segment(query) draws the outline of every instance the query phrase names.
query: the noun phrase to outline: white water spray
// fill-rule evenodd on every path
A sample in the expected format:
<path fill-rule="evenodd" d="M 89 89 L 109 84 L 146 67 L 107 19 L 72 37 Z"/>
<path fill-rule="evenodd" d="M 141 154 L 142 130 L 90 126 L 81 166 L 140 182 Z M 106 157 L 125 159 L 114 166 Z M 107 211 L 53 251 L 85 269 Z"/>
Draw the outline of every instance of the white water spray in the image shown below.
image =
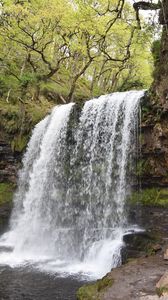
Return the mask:
<path fill-rule="evenodd" d="M 14 265 L 26 262 L 36 263 L 42 270 L 73 274 L 80 273 L 100 277 L 106 274 L 112 268 L 121 263 L 121 257 L 120 252 L 123 245 L 122 239 L 127 223 L 127 218 L 125 210 L 125 200 L 130 191 L 130 182 L 129 173 L 132 154 L 135 149 L 135 132 L 139 101 L 144 92 L 131 91 L 133 92 L 116 93 L 86 102 L 81 113 L 79 120 L 75 120 L 72 116 L 75 109 L 74 103 L 54 108 L 53 112 L 35 127 L 25 155 L 23 161 L 23 167 L 19 177 L 19 186 L 14 200 L 15 204 L 11 220 L 10 231 L 2 236 L 1 245 L 9 246 L 13 249 L 11 253 L 1 252 L 0 257 L 1 263 Z"/>

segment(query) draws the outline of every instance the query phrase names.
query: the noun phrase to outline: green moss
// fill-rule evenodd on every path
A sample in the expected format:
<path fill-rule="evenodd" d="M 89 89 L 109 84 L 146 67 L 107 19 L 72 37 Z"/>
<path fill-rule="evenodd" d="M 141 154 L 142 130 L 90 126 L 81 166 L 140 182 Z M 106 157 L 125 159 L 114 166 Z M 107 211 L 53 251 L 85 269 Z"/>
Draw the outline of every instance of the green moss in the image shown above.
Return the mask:
<path fill-rule="evenodd" d="M 128 202 L 132 204 L 136 204 L 139 203 L 145 206 L 155 206 L 164 207 L 168 207 L 168 189 L 158 188 L 148 188 L 150 189 L 145 189 L 139 192 L 133 192 L 131 196 L 128 198 Z"/>
<path fill-rule="evenodd" d="M 0 205 L 5 204 L 3 203 L 8 203 L 12 201 L 14 189 L 15 189 L 15 185 L 11 183 L 0 183 Z"/>
<path fill-rule="evenodd" d="M 168 287 L 163 287 L 159 288 L 156 288 L 156 292 L 159 297 L 160 297 L 164 294 L 166 294 L 164 293 L 168 294 Z"/>
<path fill-rule="evenodd" d="M 77 295 L 77 300 L 99 300 L 98 294 L 96 286 L 96 284 L 92 284 L 94 285 L 85 285 L 78 290 Z"/>
<path fill-rule="evenodd" d="M 98 280 L 93 284 L 85 285 L 78 290 L 77 295 L 77 299 L 80 300 L 99 300 L 102 292 L 107 288 L 112 286 L 114 281 L 112 278 L 109 278 L 106 276 L 101 279 L 102 280 Z"/>
<path fill-rule="evenodd" d="M 100 291 L 101 291 L 107 288 L 107 287 L 111 287 L 114 282 L 115 281 L 111 278 L 109 278 L 106 276 L 104 277 L 100 280 L 97 281 L 97 290 Z"/>
<path fill-rule="evenodd" d="M 26 135 L 24 136 L 15 136 L 11 143 L 12 152 L 13 151 L 15 151 L 22 152 L 25 148 L 27 144 L 29 137 L 30 136 Z"/>

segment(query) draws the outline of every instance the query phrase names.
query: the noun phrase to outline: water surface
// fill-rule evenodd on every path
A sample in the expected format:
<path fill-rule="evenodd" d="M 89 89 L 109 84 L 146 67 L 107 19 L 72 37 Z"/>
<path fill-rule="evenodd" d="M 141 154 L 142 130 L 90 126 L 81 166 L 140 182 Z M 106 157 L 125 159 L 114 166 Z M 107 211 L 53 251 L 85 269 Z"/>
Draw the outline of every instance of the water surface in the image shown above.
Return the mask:
<path fill-rule="evenodd" d="M 0 300 L 76 300 L 76 293 L 77 289 L 85 283 L 84 280 L 82 282 L 79 278 L 71 277 L 62 278 L 57 276 L 57 274 L 53 275 L 37 271 L 28 267 L 16 268 L 11 268 L 7 266 L 3 266 L 5 267 L 0 267 Z"/>

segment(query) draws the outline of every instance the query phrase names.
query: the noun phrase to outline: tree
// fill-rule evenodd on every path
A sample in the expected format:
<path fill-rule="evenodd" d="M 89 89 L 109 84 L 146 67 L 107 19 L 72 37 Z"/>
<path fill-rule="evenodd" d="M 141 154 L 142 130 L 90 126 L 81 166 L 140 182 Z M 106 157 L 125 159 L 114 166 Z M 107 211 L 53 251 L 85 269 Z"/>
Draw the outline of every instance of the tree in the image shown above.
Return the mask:
<path fill-rule="evenodd" d="M 1 36 L 10 41 L 20 52 L 25 57 L 23 65 L 21 67 L 21 76 L 20 81 L 25 75 L 26 65 L 28 66 L 27 71 L 27 82 L 33 78 L 36 83 L 36 92 L 34 96 L 37 99 L 39 95 L 39 81 L 45 81 L 57 73 L 62 62 L 66 60 L 70 55 L 67 43 L 67 38 L 71 39 L 71 34 L 68 35 L 68 30 L 64 29 L 66 25 L 65 21 L 65 11 L 71 8 L 66 1 L 57 1 L 57 2 L 50 0 L 50 5 L 47 5 L 47 1 L 34 1 L 16 2 L 13 4 L 3 6 L 3 13 L 1 17 Z M 16 76 L 19 78 L 19 74 L 12 74 Z M 57 9 L 57 15 L 53 12 Z M 68 17 L 67 12 L 66 17 Z"/>
<path fill-rule="evenodd" d="M 0 56 L 1 70 L 0 72 L 1 76 L 4 94 L 9 101 L 9 92 L 11 88 L 9 85 L 9 77 L 12 82 L 12 89 L 17 90 L 18 98 L 23 100 L 23 98 L 38 101 L 40 98 L 40 93 L 45 90 L 53 99 L 58 96 L 63 103 L 73 101 L 74 95 L 76 99 L 85 85 L 86 97 L 96 96 L 103 93 L 115 91 L 122 86 L 122 81 L 125 81 L 130 71 L 140 63 L 146 64 L 147 56 L 140 51 L 142 44 L 149 54 L 150 37 L 145 41 L 143 32 L 138 33 L 135 15 L 131 6 L 124 0 L 116 0 L 112 1 L 108 0 L 76 0 L 72 1 L 58 0 L 32 0 L 18 1 L 8 0 L 2 2 L 2 12 L 0 16 L 0 26 L 1 52 Z M 147 69 L 147 77 L 150 78 L 151 70 Z M 147 81 L 143 79 L 143 85 L 146 86 Z M 137 45 L 137 38 L 140 40 Z M 138 59 L 135 58 L 138 52 Z M 139 74 L 141 70 L 136 70 Z M 53 91 L 54 96 L 51 95 Z"/>

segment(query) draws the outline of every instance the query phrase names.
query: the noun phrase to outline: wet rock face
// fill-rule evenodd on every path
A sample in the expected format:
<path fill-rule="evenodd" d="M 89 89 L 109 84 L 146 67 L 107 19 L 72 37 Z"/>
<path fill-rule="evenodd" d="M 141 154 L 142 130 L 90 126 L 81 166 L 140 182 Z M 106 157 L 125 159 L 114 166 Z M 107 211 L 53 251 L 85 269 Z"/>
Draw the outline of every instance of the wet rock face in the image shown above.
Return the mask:
<path fill-rule="evenodd" d="M 14 153 L 11 148 L 10 144 L 7 141 L 7 139 L 2 139 L 0 135 L 0 137 L 0 234 L 1 234 L 6 230 L 9 223 L 9 220 L 12 208 L 12 195 L 15 189 L 17 178 L 18 169 L 20 168 L 21 164 L 21 154 L 19 153 Z"/>
<path fill-rule="evenodd" d="M 141 135 L 141 168 L 142 166 L 141 173 L 141 182 L 144 187 L 153 186 L 168 186 L 168 136 L 168 110 L 165 110 L 162 106 L 157 107 L 154 105 L 148 108 L 148 112 L 143 115 L 142 114 Z M 142 104 L 142 110 L 147 105 L 147 103 Z"/>
<path fill-rule="evenodd" d="M 168 208 L 150 207 L 141 207 L 141 208 L 138 215 L 137 213 L 135 216 L 136 219 L 132 220 L 131 218 L 131 222 L 133 222 L 139 225 L 140 227 L 145 229 L 146 231 L 147 232 L 151 234 L 151 236 L 155 238 L 157 243 L 158 243 L 160 239 L 161 241 L 165 242 L 167 241 L 168 227 Z"/>
<path fill-rule="evenodd" d="M 125 246 L 122 251 L 122 257 L 123 263 L 127 263 L 130 259 L 153 255 L 161 252 L 165 246 L 167 242 L 168 222 L 168 208 L 150 207 L 141 207 L 139 212 L 137 206 L 135 215 L 130 214 L 129 219 L 130 223 L 138 224 L 141 228 L 145 230 L 140 232 L 130 232 L 124 236 Z"/>
<path fill-rule="evenodd" d="M 123 263 L 125 263 L 129 261 L 131 259 L 138 258 L 144 256 L 148 256 L 152 254 L 156 254 L 159 251 L 161 251 L 162 247 L 152 235 L 150 232 L 135 232 L 137 233 L 132 233 L 126 234 L 123 238 L 125 244 L 125 248 L 123 248 L 122 254 Z"/>
<path fill-rule="evenodd" d="M 142 183 L 145 185 L 161 185 L 168 186 L 168 124 L 168 66 L 168 4 L 167 0 L 162 1 L 162 8 L 160 11 L 159 19 L 159 23 L 163 25 L 160 52 L 159 58 L 155 66 L 154 77 L 154 82 L 151 88 L 150 93 L 150 97 L 149 101 L 146 99 L 143 104 L 146 110 L 149 110 L 143 118 L 142 131 L 143 138 L 142 147 L 142 157 L 146 164 L 146 170 L 144 170 L 142 178 Z M 150 102 L 150 108 L 148 105 Z"/>
<path fill-rule="evenodd" d="M 14 153 L 11 148 L 9 144 L 5 141 L 4 140 L 0 140 L 0 183 L 3 182 L 7 182 L 16 183 L 17 177 L 17 173 L 19 168 L 21 164 L 20 162 L 21 160 L 21 154 L 19 153 Z"/>
<path fill-rule="evenodd" d="M 10 203 L 6 203 L 2 205 L 0 205 L 0 235 L 4 233 L 7 229 L 9 225 L 9 219 L 11 214 L 12 208 L 12 204 Z"/>

